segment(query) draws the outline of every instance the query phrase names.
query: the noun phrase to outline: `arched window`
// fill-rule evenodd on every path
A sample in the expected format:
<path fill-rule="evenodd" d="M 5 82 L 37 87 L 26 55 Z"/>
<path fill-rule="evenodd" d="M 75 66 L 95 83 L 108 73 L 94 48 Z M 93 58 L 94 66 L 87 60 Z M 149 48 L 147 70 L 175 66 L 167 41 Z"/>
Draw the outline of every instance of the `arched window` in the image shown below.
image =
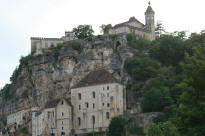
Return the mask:
<path fill-rule="evenodd" d="M 79 116 L 77 120 L 78 120 L 78 126 L 81 126 L 81 118 Z"/>
<path fill-rule="evenodd" d="M 95 97 L 95 92 L 92 92 L 92 95 L 94 99 Z"/>

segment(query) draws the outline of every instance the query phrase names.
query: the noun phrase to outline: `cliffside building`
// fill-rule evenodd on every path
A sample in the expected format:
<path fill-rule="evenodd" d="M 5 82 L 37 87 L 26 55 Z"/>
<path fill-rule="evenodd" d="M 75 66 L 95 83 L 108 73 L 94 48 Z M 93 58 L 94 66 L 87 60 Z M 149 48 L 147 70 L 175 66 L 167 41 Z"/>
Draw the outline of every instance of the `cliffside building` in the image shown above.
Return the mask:
<path fill-rule="evenodd" d="M 109 26 L 110 28 L 108 33 L 111 34 L 126 34 L 134 32 L 137 36 L 138 37 L 145 37 L 150 40 L 155 40 L 155 13 L 150 4 L 150 2 L 149 1 L 149 5 L 145 13 L 145 24 L 144 24 L 139 21 L 134 17 L 132 17 L 127 21 L 116 25 L 112 27 L 111 25 Z"/>
<path fill-rule="evenodd" d="M 96 132 L 105 132 L 108 127 L 110 122 L 113 116 L 114 117 L 123 114 L 125 110 L 124 91 L 123 85 L 121 85 L 119 81 L 112 76 L 108 71 L 104 70 L 97 70 L 91 72 L 86 76 L 78 83 L 72 87 L 71 92 L 71 100 L 74 107 L 73 108 L 74 110 L 73 119 L 75 134 L 82 134 Z"/>
<path fill-rule="evenodd" d="M 48 102 L 47 103 L 44 110 L 40 111 L 39 108 L 40 107 L 33 107 L 32 110 L 32 136 L 36 136 L 53 135 L 57 136 L 60 135 L 69 136 L 71 132 L 72 126 L 72 106 L 69 100 L 68 100 L 64 98 L 60 99 L 56 99 Z"/>

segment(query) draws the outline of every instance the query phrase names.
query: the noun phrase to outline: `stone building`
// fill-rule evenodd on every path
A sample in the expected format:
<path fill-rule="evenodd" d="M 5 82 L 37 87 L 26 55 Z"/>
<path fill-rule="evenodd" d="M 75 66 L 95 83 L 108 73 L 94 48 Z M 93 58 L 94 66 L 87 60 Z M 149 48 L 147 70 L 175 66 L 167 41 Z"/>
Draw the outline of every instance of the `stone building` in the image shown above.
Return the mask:
<path fill-rule="evenodd" d="M 72 87 L 71 92 L 71 101 L 73 105 L 73 122 L 75 133 L 76 134 L 82 134 L 96 132 L 105 132 L 109 125 L 111 118 L 123 114 L 126 108 L 125 107 L 124 94 L 124 90 L 123 85 L 121 85 L 119 81 L 112 76 L 108 71 L 104 70 L 98 70 L 90 72 L 87 76 L 86 76 L 78 83 Z"/>
<path fill-rule="evenodd" d="M 75 40 L 76 38 L 72 32 L 68 31 L 66 31 L 65 34 L 66 35 L 60 38 L 49 38 L 35 37 L 31 37 L 31 52 L 34 51 L 36 51 L 35 55 L 36 53 L 36 55 L 41 54 L 42 54 L 42 49 L 50 48 L 51 46 L 55 46 L 54 47 L 58 45 L 59 43 L 63 43 L 63 42 Z"/>
<path fill-rule="evenodd" d="M 68 136 L 71 134 L 72 124 L 72 106 L 69 100 L 68 100 L 64 98 L 60 98 L 62 99 L 57 99 L 47 102 L 46 106 L 45 107 L 41 112 L 39 108 L 40 107 L 33 107 L 32 110 L 32 136 L 41 136 L 54 134 L 56 136 L 61 135 Z"/>
<path fill-rule="evenodd" d="M 145 13 L 145 24 L 144 24 L 139 21 L 134 17 L 132 17 L 127 21 L 116 25 L 112 27 L 113 26 L 109 25 L 110 28 L 108 33 L 111 34 L 126 34 L 134 32 L 137 36 L 138 37 L 145 37 L 151 41 L 155 39 L 155 17 L 154 19 L 155 13 L 150 4 L 150 2 L 149 1 L 149 5 Z"/>
<path fill-rule="evenodd" d="M 11 114 L 7 116 L 7 127 L 10 128 L 11 132 L 12 132 L 16 131 L 14 130 L 17 129 L 22 125 L 25 123 L 26 119 L 29 115 L 30 110 L 28 109 L 24 110 L 22 110 Z"/>

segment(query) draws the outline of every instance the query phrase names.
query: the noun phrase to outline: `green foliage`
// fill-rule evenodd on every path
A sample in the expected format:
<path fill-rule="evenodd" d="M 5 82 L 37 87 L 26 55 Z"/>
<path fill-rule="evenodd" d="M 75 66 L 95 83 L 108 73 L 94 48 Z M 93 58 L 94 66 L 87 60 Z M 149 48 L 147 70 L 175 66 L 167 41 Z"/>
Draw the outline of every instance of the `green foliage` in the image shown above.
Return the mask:
<path fill-rule="evenodd" d="M 21 129 L 21 132 L 24 134 L 29 134 L 29 131 L 27 127 L 25 127 Z"/>
<path fill-rule="evenodd" d="M 137 37 L 135 33 L 131 33 L 127 34 L 127 45 L 133 48 L 137 49 L 141 51 L 145 49 L 148 49 L 150 47 L 151 43 L 151 41 L 150 41 L 144 37 L 137 39 Z"/>
<path fill-rule="evenodd" d="M 185 57 L 185 62 L 183 65 L 184 72 L 185 74 L 185 80 L 181 84 L 182 89 L 183 87 L 183 91 L 179 101 L 181 105 L 177 108 L 177 112 L 176 116 L 172 120 L 177 126 L 182 136 L 200 136 L 205 135 L 205 130 L 204 132 L 205 126 L 205 122 L 204 118 L 205 112 L 205 89 L 204 91 L 205 85 L 205 55 L 205 48 L 200 46 L 196 48 L 195 47 L 193 56 L 189 56 L 187 53 Z"/>
<path fill-rule="evenodd" d="M 70 43 L 71 47 L 75 50 L 76 50 L 80 53 L 81 53 L 83 49 L 81 45 L 82 44 L 77 41 L 73 41 L 71 42 Z"/>
<path fill-rule="evenodd" d="M 143 58 L 135 57 L 133 58 L 128 58 L 125 62 L 124 68 L 126 69 L 126 70 L 131 76 L 134 80 L 143 80 L 143 81 L 149 78 L 154 77 L 158 74 L 158 69 L 159 71 L 160 66 L 156 61 L 148 57 Z"/>
<path fill-rule="evenodd" d="M 160 35 L 164 34 L 166 32 L 164 28 L 162 23 L 159 21 L 158 20 L 155 28 L 155 33 L 159 39 Z"/>
<path fill-rule="evenodd" d="M 169 89 L 165 87 L 161 87 L 157 89 L 156 88 L 152 88 L 148 90 L 145 90 L 144 94 L 143 107 L 143 111 L 146 112 L 151 112 L 162 111 L 164 108 L 165 107 L 170 105 L 172 101 L 171 97 L 170 96 Z"/>
<path fill-rule="evenodd" d="M 160 123 L 158 124 L 152 123 L 150 127 L 148 128 L 147 132 L 147 136 L 180 136 L 178 131 L 177 128 L 170 122 L 168 121 L 164 123 Z"/>
<path fill-rule="evenodd" d="M 11 86 L 13 85 L 9 84 L 6 84 L 1 90 L 3 93 L 3 97 L 6 101 L 7 100 L 11 99 L 13 95 L 12 96 L 11 90 Z"/>
<path fill-rule="evenodd" d="M 16 83 L 19 72 L 19 68 L 16 68 L 13 73 L 11 77 L 10 78 L 11 83 L 15 83 L 14 84 Z"/>
<path fill-rule="evenodd" d="M 101 30 L 100 30 L 103 34 L 107 34 L 109 31 L 110 25 L 108 25 L 102 24 L 100 27 Z"/>
<path fill-rule="evenodd" d="M 111 38 L 112 40 L 116 40 L 114 39 L 118 36 L 114 34 L 109 34 L 109 38 Z"/>
<path fill-rule="evenodd" d="M 75 28 L 74 27 L 72 31 L 77 38 L 80 39 L 87 39 L 88 37 L 88 39 L 92 38 L 94 32 L 91 25 L 79 25 L 79 26 Z"/>
<path fill-rule="evenodd" d="M 161 37 L 154 42 L 151 49 L 150 50 L 150 56 L 156 59 L 164 65 L 167 66 L 174 66 L 178 65 L 180 61 L 183 61 L 184 57 L 185 48 L 184 47 L 184 41 L 180 38 L 182 37 L 170 35 L 162 35 Z"/>
<path fill-rule="evenodd" d="M 113 117 L 109 125 L 108 130 L 109 128 L 108 135 L 109 136 L 126 136 L 126 127 L 128 123 L 128 121 L 122 118 L 118 117 L 114 117 L 114 119 Z"/>
<path fill-rule="evenodd" d="M 58 60 L 59 54 L 60 56 L 60 51 L 63 46 L 63 44 L 62 43 L 58 43 L 56 47 L 55 47 L 50 48 L 53 50 L 55 60 Z"/>

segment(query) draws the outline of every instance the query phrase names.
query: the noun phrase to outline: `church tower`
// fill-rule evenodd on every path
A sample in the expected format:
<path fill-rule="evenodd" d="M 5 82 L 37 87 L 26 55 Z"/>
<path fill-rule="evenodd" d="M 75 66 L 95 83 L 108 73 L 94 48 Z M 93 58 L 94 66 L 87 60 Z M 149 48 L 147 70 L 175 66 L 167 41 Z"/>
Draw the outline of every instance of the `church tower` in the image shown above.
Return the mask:
<path fill-rule="evenodd" d="M 150 1 L 148 4 L 149 4 L 147 9 L 145 13 L 145 24 L 148 30 L 150 30 L 152 35 L 151 37 L 153 38 L 150 38 L 154 40 L 155 38 L 155 17 L 154 19 L 155 13 L 151 6 L 151 5 Z"/>

